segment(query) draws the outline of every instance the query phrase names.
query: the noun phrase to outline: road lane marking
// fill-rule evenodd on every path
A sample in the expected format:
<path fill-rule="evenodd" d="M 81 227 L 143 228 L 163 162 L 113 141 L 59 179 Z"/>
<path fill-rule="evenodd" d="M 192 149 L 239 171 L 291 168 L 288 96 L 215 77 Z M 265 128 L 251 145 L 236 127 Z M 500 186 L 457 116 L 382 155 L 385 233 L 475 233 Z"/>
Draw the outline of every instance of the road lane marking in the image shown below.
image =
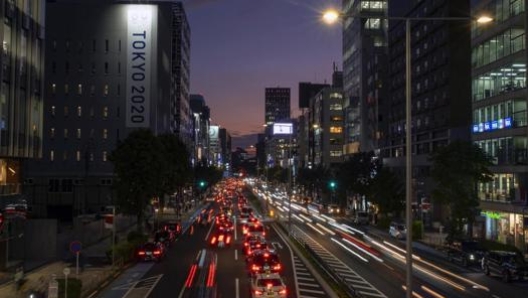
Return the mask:
<path fill-rule="evenodd" d="M 235 297 L 238 298 L 239 298 L 239 280 L 237 277 L 235 280 Z"/>
<path fill-rule="evenodd" d="M 296 268 L 295 263 L 295 256 L 290 246 L 279 231 L 277 229 L 275 226 L 272 226 L 276 233 L 282 240 L 286 246 L 287 246 L 290 253 L 294 278 L 296 294 L 297 297 L 300 297 L 299 285 L 298 284 Z"/>
<path fill-rule="evenodd" d="M 209 229 L 208 234 L 207 232 L 206 236 L 204 240 L 207 242 L 207 241 L 212 230 L 215 224 L 215 220 L 213 220 L 210 228 Z"/>
<path fill-rule="evenodd" d="M 238 250 L 235 249 L 235 260 L 238 260 Z"/>

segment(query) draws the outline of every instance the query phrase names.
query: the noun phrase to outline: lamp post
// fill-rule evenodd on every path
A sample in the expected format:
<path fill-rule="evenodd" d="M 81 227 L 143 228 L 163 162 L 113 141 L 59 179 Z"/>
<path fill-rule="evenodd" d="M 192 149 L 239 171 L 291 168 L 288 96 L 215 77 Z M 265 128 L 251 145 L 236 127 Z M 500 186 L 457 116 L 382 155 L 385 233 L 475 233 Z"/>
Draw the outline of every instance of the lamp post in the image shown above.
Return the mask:
<path fill-rule="evenodd" d="M 412 122 L 411 81 L 411 21 L 466 21 L 474 19 L 469 17 L 391 17 L 377 17 L 388 20 L 405 21 L 405 57 L 406 99 L 405 103 L 406 123 L 406 206 L 406 224 L 407 228 L 406 243 L 406 298 L 412 298 L 412 222 L 412 135 L 411 131 L 412 127 Z M 369 16 L 365 16 L 358 14 L 348 14 L 340 13 L 335 10 L 327 10 L 323 15 L 323 20 L 330 25 L 340 19 L 353 18 L 370 18 Z M 490 16 L 481 16 L 475 19 L 479 23 L 487 23 L 493 20 Z"/>

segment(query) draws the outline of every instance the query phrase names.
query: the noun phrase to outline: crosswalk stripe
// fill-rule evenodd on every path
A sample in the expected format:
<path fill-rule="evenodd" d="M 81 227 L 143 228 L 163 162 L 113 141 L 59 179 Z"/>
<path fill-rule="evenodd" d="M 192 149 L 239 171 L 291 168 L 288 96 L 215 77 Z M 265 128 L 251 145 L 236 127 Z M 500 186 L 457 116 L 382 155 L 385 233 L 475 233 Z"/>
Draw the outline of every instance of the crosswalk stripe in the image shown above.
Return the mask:
<path fill-rule="evenodd" d="M 315 287 L 319 288 L 321 287 L 317 284 L 311 283 L 306 283 L 298 282 L 299 285 L 311 287 Z"/>
<path fill-rule="evenodd" d="M 317 294 L 325 294 L 325 292 L 318 290 L 301 289 L 300 289 L 301 292 L 305 292 Z"/>

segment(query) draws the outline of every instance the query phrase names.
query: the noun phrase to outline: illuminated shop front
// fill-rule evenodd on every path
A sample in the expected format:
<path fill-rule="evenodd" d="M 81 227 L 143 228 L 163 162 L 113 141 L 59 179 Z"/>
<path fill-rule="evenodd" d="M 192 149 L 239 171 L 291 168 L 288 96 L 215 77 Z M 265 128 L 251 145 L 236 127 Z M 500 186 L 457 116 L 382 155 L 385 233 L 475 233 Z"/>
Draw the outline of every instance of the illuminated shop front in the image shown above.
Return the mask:
<path fill-rule="evenodd" d="M 528 226 L 524 224 L 528 222 L 528 214 L 521 214 L 493 211 L 482 211 L 481 215 L 485 217 L 486 228 L 485 237 L 487 239 L 515 246 L 525 251 L 528 246 Z"/>

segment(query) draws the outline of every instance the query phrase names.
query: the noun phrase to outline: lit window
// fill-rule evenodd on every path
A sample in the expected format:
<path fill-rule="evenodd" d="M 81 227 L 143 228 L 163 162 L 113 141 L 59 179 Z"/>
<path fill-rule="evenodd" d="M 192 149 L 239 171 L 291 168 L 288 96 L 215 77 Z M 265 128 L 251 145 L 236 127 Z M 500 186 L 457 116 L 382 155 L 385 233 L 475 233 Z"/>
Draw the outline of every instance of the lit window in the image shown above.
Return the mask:
<path fill-rule="evenodd" d="M 54 150 L 51 150 L 50 153 L 50 161 L 54 161 Z"/>
<path fill-rule="evenodd" d="M 110 85 L 106 84 L 105 83 L 103 92 L 104 96 L 107 96 L 109 92 L 109 86 Z"/>
<path fill-rule="evenodd" d="M 79 127 L 77 130 L 77 139 L 80 139 L 81 137 L 81 130 Z"/>
<path fill-rule="evenodd" d="M 104 107 L 103 110 L 103 118 L 107 118 L 108 116 L 108 107 Z"/>
<path fill-rule="evenodd" d="M 77 110 L 78 117 L 81 117 L 82 115 L 82 108 L 83 107 L 79 106 L 78 105 Z"/>
<path fill-rule="evenodd" d="M 94 154 L 92 153 L 90 153 L 90 161 L 94 161 Z"/>
<path fill-rule="evenodd" d="M 55 95 L 56 91 L 56 85 L 54 82 L 51 87 L 52 87 L 52 94 Z"/>
<path fill-rule="evenodd" d="M 82 95 L 83 91 L 82 88 L 82 84 L 78 84 L 78 90 L 77 91 L 78 95 Z"/>
<path fill-rule="evenodd" d="M 55 116 L 56 108 L 55 106 L 51 106 L 51 115 L 54 116 Z"/>
<path fill-rule="evenodd" d="M 68 137 L 68 130 L 66 127 L 64 130 L 64 138 L 67 139 Z"/>
<path fill-rule="evenodd" d="M 331 126 L 330 129 L 330 133 L 342 133 L 342 127 L 338 126 Z"/>
<path fill-rule="evenodd" d="M 55 137 L 55 128 L 51 128 L 50 131 L 50 137 L 53 138 Z"/>
<path fill-rule="evenodd" d="M 105 161 L 106 163 L 107 159 L 107 151 L 103 151 L 103 161 Z"/>
<path fill-rule="evenodd" d="M 108 135 L 108 130 L 107 129 L 103 129 L 103 139 L 107 139 Z"/>
<path fill-rule="evenodd" d="M 76 160 L 79 161 L 81 160 L 81 152 L 80 151 L 76 151 Z"/>

